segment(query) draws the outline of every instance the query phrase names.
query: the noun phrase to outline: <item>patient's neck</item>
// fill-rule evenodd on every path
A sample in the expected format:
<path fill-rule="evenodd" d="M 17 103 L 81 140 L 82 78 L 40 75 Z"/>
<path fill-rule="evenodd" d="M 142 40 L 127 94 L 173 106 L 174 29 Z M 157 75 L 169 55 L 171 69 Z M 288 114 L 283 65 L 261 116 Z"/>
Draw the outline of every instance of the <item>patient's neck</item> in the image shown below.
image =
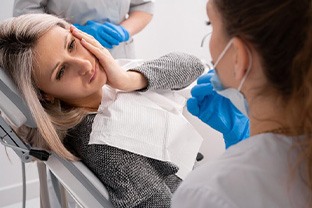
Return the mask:
<path fill-rule="evenodd" d="M 101 103 L 102 97 L 102 89 L 98 91 L 97 92 L 90 95 L 86 97 L 81 98 L 76 100 L 71 100 L 71 102 L 66 102 L 68 103 L 72 106 L 86 109 L 88 111 L 97 111 Z"/>

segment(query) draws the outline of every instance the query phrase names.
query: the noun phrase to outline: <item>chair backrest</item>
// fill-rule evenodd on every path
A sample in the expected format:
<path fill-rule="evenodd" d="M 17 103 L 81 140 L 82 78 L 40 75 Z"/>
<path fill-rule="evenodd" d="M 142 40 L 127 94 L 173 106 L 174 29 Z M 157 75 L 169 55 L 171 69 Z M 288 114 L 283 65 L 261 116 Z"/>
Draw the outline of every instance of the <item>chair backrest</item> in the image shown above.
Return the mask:
<path fill-rule="evenodd" d="M 36 127 L 36 125 L 32 117 L 29 109 L 21 97 L 15 85 L 4 71 L 4 70 L 0 68 L 0 96 L 1 100 L 0 107 L 1 111 L 10 118 L 11 122 L 17 127 L 19 127 L 24 124 L 30 127 Z"/>
<path fill-rule="evenodd" d="M 12 148 L 21 159 L 24 162 L 28 162 L 32 161 L 34 156 L 45 161 L 46 166 L 52 171 L 59 181 L 73 197 L 81 207 L 104 208 L 111 208 L 113 207 L 108 198 L 108 194 L 105 188 L 98 178 L 82 163 L 78 161 L 76 162 L 70 162 L 54 154 L 50 154 L 43 150 L 33 150 L 30 145 L 23 142 L 13 130 L 11 126 L 19 127 L 23 125 L 26 125 L 32 128 L 36 128 L 36 125 L 29 109 L 20 95 L 16 87 L 4 70 L 0 68 L 0 142 L 4 145 Z"/>
<path fill-rule="evenodd" d="M 17 89 L 4 70 L 0 68 L 0 121 L 1 128 L 0 129 L 1 142 L 7 146 L 10 146 L 16 153 L 20 157 L 23 162 L 28 162 L 32 161 L 32 157 L 29 154 L 30 147 L 21 140 L 15 133 L 12 129 L 11 124 L 18 128 L 24 124 L 30 127 L 34 127 L 36 126 L 29 109 L 25 104 L 25 103 L 19 94 Z M 24 151 L 21 150 L 24 149 Z"/>

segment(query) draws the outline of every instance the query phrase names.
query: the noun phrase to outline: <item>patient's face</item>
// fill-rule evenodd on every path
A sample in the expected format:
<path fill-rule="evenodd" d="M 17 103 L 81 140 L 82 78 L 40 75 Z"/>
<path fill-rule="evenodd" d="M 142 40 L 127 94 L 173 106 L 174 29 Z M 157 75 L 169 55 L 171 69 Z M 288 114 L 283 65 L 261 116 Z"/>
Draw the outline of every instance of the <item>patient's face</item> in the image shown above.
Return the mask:
<path fill-rule="evenodd" d="M 99 107 L 93 105 L 98 105 L 101 99 L 101 88 L 106 83 L 107 78 L 105 73 L 99 64 L 98 60 L 85 48 L 81 45 L 79 40 L 72 36 L 69 30 L 56 26 L 40 38 L 35 48 L 37 62 L 34 72 L 37 86 L 47 95 L 48 99 L 58 98 L 71 105 L 82 107 Z"/>

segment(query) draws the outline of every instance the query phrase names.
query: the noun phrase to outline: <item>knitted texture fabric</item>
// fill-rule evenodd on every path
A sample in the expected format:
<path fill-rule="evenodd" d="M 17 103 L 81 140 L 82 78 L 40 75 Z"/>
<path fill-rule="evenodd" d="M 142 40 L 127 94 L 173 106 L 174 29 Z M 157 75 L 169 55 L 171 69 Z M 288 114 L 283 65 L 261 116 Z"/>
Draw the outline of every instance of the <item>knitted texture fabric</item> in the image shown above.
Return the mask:
<path fill-rule="evenodd" d="M 159 161 L 135 154 L 130 152 L 106 145 L 88 145 L 93 120 L 95 115 L 89 115 L 78 125 L 69 131 L 65 141 L 65 146 L 76 155 L 81 158 L 82 162 L 101 180 L 109 193 L 110 199 L 114 206 L 123 208 L 130 207 L 170 207 L 170 202 L 173 190 L 174 192 L 181 181 L 178 177 L 174 175 L 178 170 L 178 167 L 171 163 Z"/>
<path fill-rule="evenodd" d="M 177 166 L 171 163 L 157 160 L 149 158 L 120 149 L 106 145 L 93 144 L 88 145 L 93 122 L 95 115 L 88 115 L 83 121 L 74 128 L 70 129 L 64 141 L 65 146 L 72 152 L 79 157 L 82 161 L 102 182 L 106 188 L 109 194 L 110 200 L 115 207 L 126 208 L 136 207 L 139 208 L 147 208 L 170 207 L 172 194 L 177 188 L 181 181 L 175 174 L 178 170 Z M 194 81 L 204 70 L 204 66 L 198 58 L 184 53 L 171 53 L 154 60 L 148 61 L 132 70 L 141 72 L 148 79 L 148 86 L 145 90 L 149 89 L 153 90 L 162 89 L 172 90 L 185 88 Z"/>
<path fill-rule="evenodd" d="M 168 89 L 177 90 L 182 89 L 190 85 L 199 76 L 204 72 L 205 67 L 201 61 L 197 57 L 184 53 L 178 52 L 170 53 L 159 58 L 151 61 L 147 61 L 140 66 L 130 70 L 132 70 L 141 72 L 148 80 L 148 87 L 141 91 L 148 90 L 164 90 Z"/>

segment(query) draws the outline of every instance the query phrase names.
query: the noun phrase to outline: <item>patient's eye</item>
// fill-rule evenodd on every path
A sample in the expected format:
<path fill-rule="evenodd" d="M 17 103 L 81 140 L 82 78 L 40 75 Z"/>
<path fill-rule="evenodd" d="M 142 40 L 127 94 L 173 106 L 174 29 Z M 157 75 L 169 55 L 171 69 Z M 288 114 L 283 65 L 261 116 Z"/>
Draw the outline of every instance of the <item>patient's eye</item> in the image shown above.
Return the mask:
<path fill-rule="evenodd" d="M 58 71 L 56 76 L 56 80 L 60 80 L 63 76 L 65 72 L 65 66 L 62 66 L 59 71 Z M 74 38 L 69 42 L 68 47 L 67 47 L 70 52 L 75 48 L 75 41 L 76 41 Z"/>
<path fill-rule="evenodd" d="M 208 27 L 209 25 L 210 27 L 211 23 L 210 21 L 206 21 L 205 23 Z"/>
<path fill-rule="evenodd" d="M 62 66 L 58 72 L 57 71 L 56 79 L 59 80 L 61 79 L 64 74 L 65 70 L 65 66 Z"/>
<path fill-rule="evenodd" d="M 68 50 L 71 51 L 75 48 L 75 39 L 72 39 L 69 44 L 68 46 Z"/>

